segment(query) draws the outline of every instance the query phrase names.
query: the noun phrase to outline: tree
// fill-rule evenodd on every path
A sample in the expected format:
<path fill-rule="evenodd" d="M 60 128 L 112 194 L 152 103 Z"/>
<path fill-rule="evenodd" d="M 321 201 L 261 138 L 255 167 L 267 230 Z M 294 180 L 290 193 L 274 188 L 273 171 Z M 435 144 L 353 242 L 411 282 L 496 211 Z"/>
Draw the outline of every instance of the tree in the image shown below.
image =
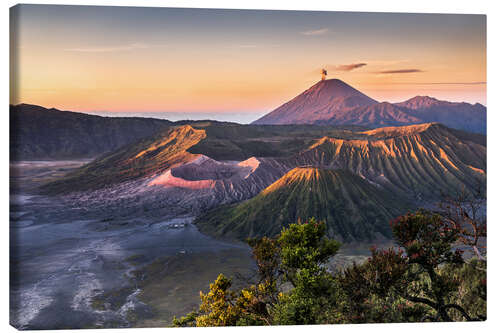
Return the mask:
<path fill-rule="evenodd" d="M 325 265 L 328 260 L 337 253 L 341 243 L 326 237 L 326 224 L 312 218 L 304 223 L 293 224 L 282 231 L 278 240 L 280 247 L 280 269 L 286 282 L 290 283 L 293 287 L 291 291 L 281 296 L 273 311 L 275 324 L 309 324 L 326 323 L 328 316 L 332 315 L 331 311 L 334 306 L 337 292 L 332 274 L 327 271 Z"/>
<path fill-rule="evenodd" d="M 266 237 L 258 239 L 254 238 L 246 240 L 251 247 L 253 257 L 257 265 L 258 283 L 265 287 L 270 299 L 275 302 L 277 300 L 278 290 L 278 286 L 280 275 L 280 246 L 277 239 L 273 239 Z"/>
<path fill-rule="evenodd" d="M 390 223 L 398 247 L 381 250 L 372 248 L 370 257 L 363 264 L 355 264 L 336 274 L 329 271 L 325 265 L 338 251 L 340 243 L 326 237 L 326 224 L 312 218 L 304 223 L 293 224 L 283 230 L 277 238 L 248 239 L 257 267 L 257 281 L 240 291 L 230 291 L 231 280 L 221 274 L 210 286 L 208 294 L 200 293 L 201 301 L 199 310 L 173 322 L 177 326 L 204 326 L 349 323 L 384 322 L 413 322 L 424 321 L 485 320 L 486 290 L 486 261 L 475 260 L 465 264 L 461 250 L 454 247 L 463 235 L 463 228 L 451 218 L 424 210 L 420 210 L 399 217 Z"/>
<path fill-rule="evenodd" d="M 217 326 L 240 325 L 303 324 L 325 322 L 326 308 L 332 306 L 331 298 L 336 292 L 332 275 L 328 273 L 324 265 L 329 258 L 335 254 L 340 246 L 339 242 L 326 238 L 326 223 L 311 219 L 304 223 L 290 225 L 288 229 L 283 229 L 278 238 L 249 239 L 248 242 L 252 249 L 253 256 L 257 264 L 258 281 L 238 292 L 230 291 L 231 280 L 221 274 L 210 286 L 210 291 L 206 294 L 200 292 L 201 303 L 198 311 L 189 314 L 179 319 L 174 318 L 173 326 Z M 293 288 L 288 292 L 283 292 L 290 284 Z"/>
<path fill-rule="evenodd" d="M 231 287 L 231 280 L 220 274 L 214 282 L 210 284 L 210 291 L 206 294 L 200 291 L 201 303 L 198 312 L 192 312 L 186 316 L 179 319 L 174 317 L 173 322 L 174 326 L 235 326 L 240 316 L 240 309 L 235 305 L 236 293 L 228 289 Z"/>
<path fill-rule="evenodd" d="M 328 259 L 335 255 L 340 247 L 340 243 L 332 239 L 326 238 L 326 226 L 325 222 L 318 222 L 314 217 L 304 223 L 292 224 L 287 229 L 283 229 L 278 239 L 280 249 L 281 267 L 289 280 L 293 283 L 296 274 L 301 270 L 315 268 L 326 263 Z"/>
<path fill-rule="evenodd" d="M 370 322 L 374 323 L 389 322 L 411 322 L 420 321 L 426 311 L 421 306 L 417 306 L 401 297 L 396 290 L 408 284 L 406 277 L 409 267 L 408 258 L 404 256 L 402 251 L 392 248 L 385 250 L 379 250 L 372 246 L 371 255 L 363 264 L 355 264 L 345 268 L 337 277 L 345 301 L 340 305 L 343 313 L 343 322 L 350 323 L 365 323 Z"/>
<path fill-rule="evenodd" d="M 449 223 L 454 225 L 459 231 L 458 241 L 462 244 L 472 249 L 479 260 L 486 262 L 486 247 L 485 243 L 486 235 L 486 199 L 482 190 L 480 186 L 474 193 L 463 191 L 456 196 L 443 196 L 443 200 L 439 204 L 439 208 L 438 213 L 444 217 Z"/>
<path fill-rule="evenodd" d="M 426 305 L 433 309 L 436 313 L 424 318 L 436 321 L 452 321 L 448 312 L 452 309 L 459 311 L 466 320 L 476 320 L 480 318 L 473 318 L 458 304 L 449 302 L 450 296 L 458 290 L 460 281 L 440 270 L 441 265 L 459 266 L 463 265 L 462 250 L 458 249 L 454 250 L 452 248 L 459 238 L 461 230 L 457 225 L 439 215 L 424 210 L 420 210 L 415 213 L 409 213 L 394 220 L 391 224 L 396 243 L 405 250 L 408 266 L 407 272 L 403 279 L 394 281 L 393 285 L 402 297 L 412 302 Z"/>
<path fill-rule="evenodd" d="M 372 255 L 365 263 L 345 269 L 338 279 L 342 288 L 346 291 L 347 305 L 347 313 L 352 314 L 352 322 L 378 322 L 398 320 L 407 321 L 417 320 L 448 321 L 464 319 L 468 321 L 481 320 L 481 317 L 471 316 L 456 300 L 456 295 L 462 282 L 455 273 L 464 265 L 461 250 L 452 248 L 460 236 L 461 229 L 440 215 L 423 210 L 397 217 L 391 224 L 395 241 L 403 250 L 388 249 L 383 251 L 372 249 Z M 376 307 L 382 305 L 387 311 L 393 303 L 407 300 L 406 306 L 402 303 L 403 316 L 399 318 L 386 311 L 383 315 Z M 459 312 L 459 316 L 450 316 L 450 312 Z M 422 317 L 418 318 L 419 313 Z"/>

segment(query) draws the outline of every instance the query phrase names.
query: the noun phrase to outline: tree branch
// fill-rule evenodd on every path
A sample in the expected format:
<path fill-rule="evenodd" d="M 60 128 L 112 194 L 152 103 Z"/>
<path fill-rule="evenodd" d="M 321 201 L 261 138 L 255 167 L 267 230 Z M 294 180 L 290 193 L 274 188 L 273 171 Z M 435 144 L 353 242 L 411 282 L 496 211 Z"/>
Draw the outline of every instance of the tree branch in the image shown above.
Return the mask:
<path fill-rule="evenodd" d="M 444 308 L 445 310 L 451 308 L 453 308 L 459 311 L 464 317 L 468 321 L 475 321 L 479 320 L 474 318 L 474 319 L 470 317 L 462 307 L 456 304 L 448 304 L 444 306 Z"/>

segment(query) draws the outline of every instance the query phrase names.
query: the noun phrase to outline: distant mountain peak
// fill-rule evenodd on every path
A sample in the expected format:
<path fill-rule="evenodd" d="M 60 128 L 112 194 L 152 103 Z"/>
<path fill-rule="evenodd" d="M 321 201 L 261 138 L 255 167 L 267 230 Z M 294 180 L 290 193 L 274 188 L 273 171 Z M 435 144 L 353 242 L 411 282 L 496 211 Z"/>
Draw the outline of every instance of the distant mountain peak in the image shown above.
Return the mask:
<path fill-rule="evenodd" d="M 418 95 L 410 99 L 409 100 L 409 101 L 413 100 L 417 101 L 439 101 L 438 99 L 430 96 L 424 95 Z"/>
<path fill-rule="evenodd" d="M 339 79 L 329 79 L 327 80 L 321 80 L 288 102 L 282 105 L 273 111 L 252 123 L 255 124 L 283 124 L 306 123 L 312 124 L 332 118 L 336 112 L 350 110 L 358 107 L 379 103 L 371 98 Z"/>
<path fill-rule="evenodd" d="M 427 96 L 421 96 L 419 95 L 397 104 L 404 107 L 412 109 L 416 109 L 427 108 L 436 105 L 440 103 L 451 103 L 439 100 L 433 97 Z"/>
<path fill-rule="evenodd" d="M 436 122 L 444 123 L 447 127 L 479 133 L 486 133 L 486 107 L 478 103 L 473 105 L 465 102 L 452 102 L 440 100 L 431 96 L 419 95 L 400 103 L 378 102 L 339 79 L 321 80 L 291 100 L 257 120 L 252 124 L 271 124 L 275 125 L 290 124 L 310 124 L 343 126 L 348 125 L 364 126 L 370 128 L 392 126 L 400 126 Z"/>

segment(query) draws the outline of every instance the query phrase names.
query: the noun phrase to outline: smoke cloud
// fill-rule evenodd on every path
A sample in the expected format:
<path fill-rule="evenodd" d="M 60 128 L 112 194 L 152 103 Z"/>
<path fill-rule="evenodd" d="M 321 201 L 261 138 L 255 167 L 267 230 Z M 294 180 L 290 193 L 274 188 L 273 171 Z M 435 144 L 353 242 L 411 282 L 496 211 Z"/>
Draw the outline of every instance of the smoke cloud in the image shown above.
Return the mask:
<path fill-rule="evenodd" d="M 365 63 L 354 63 L 352 64 L 338 65 L 334 67 L 335 70 L 340 71 L 352 71 L 352 70 L 368 65 Z"/>
<path fill-rule="evenodd" d="M 374 73 L 379 74 L 399 74 L 412 73 L 416 73 L 423 72 L 422 70 L 418 69 L 399 69 L 397 70 L 388 70 L 376 72 Z"/>
<path fill-rule="evenodd" d="M 326 33 L 330 30 L 326 28 L 320 28 L 322 29 L 313 30 L 303 31 L 299 33 L 306 36 L 314 36 L 327 34 Z"/>
<path fill-rule="evenodd" d="M 328 74 L 326 69 L 322 68 L 324 69 L 321 70 L 322 80 L 325 80 L 327 75 Z"/>

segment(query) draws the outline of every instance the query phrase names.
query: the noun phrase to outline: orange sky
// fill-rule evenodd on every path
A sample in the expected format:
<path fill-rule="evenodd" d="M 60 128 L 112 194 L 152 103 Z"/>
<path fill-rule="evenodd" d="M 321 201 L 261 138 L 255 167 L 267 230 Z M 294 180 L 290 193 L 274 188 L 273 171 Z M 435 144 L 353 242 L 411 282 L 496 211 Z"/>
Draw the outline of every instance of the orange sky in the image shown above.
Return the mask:
<path fill-rule="evenodd" d="M 70 110 L 87 111 L 127 111 L 237 112 L 262 113 L 273 109 L 303 91 L 320 79 L 319 68 L 326 67 L 329 72 L 328 78 L 339 78 L 378 101 L 401 101 L 421 94 L 448 100 L 486 103 L 486 24 L 483 15 L 380 14 L 319 12 L 240 11 L 126 8 L 24 5 L 12 10 L 12 30 L 11 55 L 15 60 L 11 70 L 11 103 L 30 103 Z"/>

